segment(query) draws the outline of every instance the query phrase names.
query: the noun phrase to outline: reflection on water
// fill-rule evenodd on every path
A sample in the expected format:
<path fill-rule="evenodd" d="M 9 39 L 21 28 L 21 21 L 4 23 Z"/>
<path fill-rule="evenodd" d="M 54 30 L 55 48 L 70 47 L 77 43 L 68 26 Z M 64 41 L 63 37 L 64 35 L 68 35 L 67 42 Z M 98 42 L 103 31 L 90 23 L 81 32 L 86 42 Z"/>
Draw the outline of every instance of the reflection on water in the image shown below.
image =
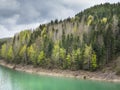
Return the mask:
<path fill-rule="evenodd" d="M 69 78 L 54 77 L 46 76 L 40 76 L 26 73 L 22 72 L 15 71 L 4 67 L 2 66 L 0 66 L 0 90 L 120 90 L 120 83 L 113 83 L 101 82 L 86 80 L 81 80 Z"/>

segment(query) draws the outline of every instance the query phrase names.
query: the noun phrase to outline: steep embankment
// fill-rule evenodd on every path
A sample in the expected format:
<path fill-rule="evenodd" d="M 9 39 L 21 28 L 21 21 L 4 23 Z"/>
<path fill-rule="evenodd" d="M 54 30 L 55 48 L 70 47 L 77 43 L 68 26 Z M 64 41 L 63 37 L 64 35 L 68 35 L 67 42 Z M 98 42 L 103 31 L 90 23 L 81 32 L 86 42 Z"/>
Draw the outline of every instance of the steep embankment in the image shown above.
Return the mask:
<path fill-rule="evenodd" d="M 52 69 L 45 69 L 38 67 L 36 68 L 32 66 L 34 65 L 24 65 L 24 66 L 21 64 L 16 64 L 18 65 L 7 63 L 3 60 L 0 60 L 0 65 L 7 67 L 11 69 L 13 69 L 19 71 L 25 72 L 33 74 L 44 75 L 53 76 L 60 77 L 64 77 L 75 78 L 80 79 L 95 80 L 101 81 L 112 82 L 120 82 L 120 77 L 115 74 L 114 69 L 109 69 L 112 67 L 105 67 L 103 68 L 105 69 L 94 72 L 87 71 L 81 70 L 74 71 L 68 70 Z M 112 65 L 113 67 L 113 64 Z"/>
<path fill-rule="evenodd" d="M 11 41 L 9 41 L 1 46 L 0 55 L 5 61 L 9 63 L 13 63 L 17 64 L 21 63 L 25 65 L 33 65 L 37 67 L 40 67 L 49 69 L 53 68 L 58 69 L 81 70 L 85 70 L 94 71 L 98 69 L 103 68 L 109 64 L 120 52 L 120 3 L 112 4 L 107 3 L 105 4 L 97 5 L 93 7 L 87 9 L 82 12 L 79 13 L 72 18 L 68 18 L 62 21 L 63 20 L 57 21 L 59 20 L 52 21 L 49 23 L 41 25 L 33 31 L 29 30 L 26 30 L 19 33 L 14 36 Z M 119 68 L 117 70 L 119 73 Z"/>

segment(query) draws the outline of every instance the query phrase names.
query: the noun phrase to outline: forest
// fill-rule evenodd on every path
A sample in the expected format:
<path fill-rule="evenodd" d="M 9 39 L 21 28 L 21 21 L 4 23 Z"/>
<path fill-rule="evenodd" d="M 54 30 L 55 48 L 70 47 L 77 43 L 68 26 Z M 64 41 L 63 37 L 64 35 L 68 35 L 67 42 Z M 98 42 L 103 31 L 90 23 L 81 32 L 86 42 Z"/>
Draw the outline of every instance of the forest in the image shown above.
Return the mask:
<path fill-rule="evenodd" d="M 103 67 L 120 55 L 120 3 L 111 4 L 107 3 L 103 4 L 97 5 L 84 10 L 77 14 L 73 17 L 68 17 L 67 19 L 61 20 L 52 20 L 48 23 L 44 24 L 42 24 L 34 30 L 24 30 L 20 32 L 15 34 L 12 38 L 8 40 L 4 40 L 0 39 L 0 58 L 4 60 L 8 63 L 22 64 L 25 65 L 33 65 L 36 67 L 40 67 L 50 69 L 54 68 L 59 69 L 79 70 L 83 70 L 94 71 L 99 69 Z M 120 68 L 119 71 L 120 73 Z"/>

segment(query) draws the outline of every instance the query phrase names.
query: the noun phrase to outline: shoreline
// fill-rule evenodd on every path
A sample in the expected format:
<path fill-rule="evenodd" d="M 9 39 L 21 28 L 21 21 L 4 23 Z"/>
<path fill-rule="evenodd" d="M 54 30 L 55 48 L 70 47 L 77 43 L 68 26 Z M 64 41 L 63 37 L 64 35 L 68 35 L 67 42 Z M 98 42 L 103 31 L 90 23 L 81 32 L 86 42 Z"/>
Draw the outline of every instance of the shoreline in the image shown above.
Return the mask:
<path fill-rule="evenodd" d="M 4 66 L 5 67 L 19 71 L 33 74 L 44 75 L 52 76 L 61 77 L 67 77 L 80 79 L 93 80 L 101 81 L 112 82 L 120 82 L 120 76 L 115 75 L 115 72 L 104 72 L 104 73 L 101 71 L 92 72 L 88 71 L 81 70 L 75 71 L 68 70 L 52 69 L 44 69 L 39 67 L 35 68 L 34 69 L 33 65 L 24 65 L 24 66 L 20 64 L 17 64 L 15 68 L 15 64 L 6 63 L 5 61 L 1 60 L 0 61 L 0 65 Z"/>

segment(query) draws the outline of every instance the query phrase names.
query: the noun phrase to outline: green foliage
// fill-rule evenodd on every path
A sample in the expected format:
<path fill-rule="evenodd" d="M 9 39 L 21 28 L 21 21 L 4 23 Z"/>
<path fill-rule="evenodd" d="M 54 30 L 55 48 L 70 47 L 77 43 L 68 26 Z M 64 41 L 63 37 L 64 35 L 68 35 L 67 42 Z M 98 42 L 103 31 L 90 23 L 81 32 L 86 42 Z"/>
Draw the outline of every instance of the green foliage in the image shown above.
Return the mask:
<path fill-rule="evenodd" d="M 19 54 L 21 57 L 24 56 L 24 55 L 26 51 L 26 47 L 28 46 L 24 45 L 21 49 L 20 53 Z"/>
<path fill-rule="evenodd" d="M 83 54 L 84 60 L 84 69 L 88 69 L 89 70 L 90 69 L 90 65 L 92 52 L 92 47 L 90 46 L 85 45 L 84 56 Z"/>
<path fill-rule="evenodd" d="M 52 58 L 56 63 L 59 59 L 59 56 L 60 48 L 58 43 L 54 44 L 54 47 L 52 53 Z"/>
<path fill-rule="evenodd" d="M 31 46 L 27 48 L 27 54 L 30 62 L 31 62 L 35 65 L 37 65 L 37 60 L 36 62 L 37 57 L 37 53 L 32 44 Z"/>
<path fill-rule="evenodd" d="M 72 53 L 72 69 L 75 70 L 79 69 L 79 68 L 83 66 L 79 66 L 82 64 L 81 56 L 82 57 L 80 48 L 76 49 L 78 50 L 73 50 Z"/>
<path fill-rule="evenodd" d="M 92 15 L 90 15 L 88 16 L 88 20 L 87 24 L 88 26 L 91 25 L 91 24 L 93 20 L 94 19 Z"/>
<path fill-rule="evenodd" d="M 97 64 L 97 58 L 95 52 L 92 54 L 92 58 L 91 62 L 92 66 L 91 64 L 92 70 L 94 70 L 98 67 Z"/>
<path fill-rule="evenodd" d="M 66 50 L 64 48 L 60 48 L 59 53 L 59 63 L 60 67 L 64 69 L 65 68 L 66 60 L 65 61 L 66 57 Z"/>
<path fill-rule="evenodd" d="M 65 64 L 66 68 L 69 68 L 70 70 L 71 66 L 71 57 L 69 53 L 68 53 L 66 57 L 66 66 Z"/>
<path fill-rule="evenodd" d="M 107 22 L 107 18 L 104 17 L 101 21 L 101 23 L 102 23 L 106 24 Z"/>
<path fill-rule="evenodd" d="M 20 58 L 24 64 L 25 61 L 26 63 L 27 55 L 27 46 L 25 44 L 21 49 L 19 53 Z"/>
<path fill-rule="evenodd" d="M 11 61 L 13 61 L 14 57 L 13 53 L 13 49 L 12 46 L 10 46 L 7 53 L 7 59 Z"/>
<path fill-rule="evenodd" d="M 75 22 L 75 18 L 71 18 L 70 20 L 71 22 Z"/>
<path fill-rule="evenodd" d="M 44 63 L 45 59 L 45 54 L 42 50 L 38 56 L 37 61 L 37 62 L 41 67 Z"/>
<path fill-rule="evenodd" d="M 46 27 L 44 27 L 41 33 L 41 36 L 45 38 L 46 36 Z"/>
<path fill-rule="evenodd" d="M 24 30 L 26 31 L 21 31 L 19 37 L 20 37 L 20 41 L 22 44 L 26 44 L 29 43 L 31 35 L 31 31 L 29 30 Z"/>
<path fill-rule="evenodd" d="M 73 29 L 74 33 L 78 32 L 77 31 L 77 26 L 75 25 Z"/>
<path fill-rule="evenodd" d="M 65 59 L 66 54 L 66 50 L 64 48 L 60 48 L 59 55 L 59 56 L 61 59 Z"/>
<path fill-rule="evenodd" d="M 6 44 L 3 44 L 1 48 L 1 56 L 4 58 L 6 58 L 7 46 Z"/>
<path fill-rule="evenodd" d="M 91 56 L 91 55 L 92 51 L 91 53 L 92 47 L 90 46 L 85 45 L 84 56 L 86 58 L 92 57 Z"/>
<path fill-rule="evenodd" d="M 87 9 L 80 13 L 79 13 L 74 17 L 70 18 L 70 17 L 64 20 L 59 22 L 57 19 L 55 21 L 51 21 L 51 23 L 41 25 L 33 31 L 29 30 L 22 31 L 14 36 L 12 39 L 0 40 L 0 57 L 6 59 L 10 61 L 17 62 L 25 64 L 32 64 L 36 66 L 52 68 L 68 69 L 75 70 L 81 69 L 90 70 L 95 70 L 99 67 L 104 66 L 110 62 L 116 55 L 120 53 L 120 3 L 114 4 L 104 3 L 106 4 L 97 5 L 93 7 Z"/>
<path fill-rule="evenodd" d="M 2 38 L 4 39 L 0 39 L 0 50 L 2 46 L 2 45 L 7 42 L 12 40 L 10 39 L 12 38 Z"/>

